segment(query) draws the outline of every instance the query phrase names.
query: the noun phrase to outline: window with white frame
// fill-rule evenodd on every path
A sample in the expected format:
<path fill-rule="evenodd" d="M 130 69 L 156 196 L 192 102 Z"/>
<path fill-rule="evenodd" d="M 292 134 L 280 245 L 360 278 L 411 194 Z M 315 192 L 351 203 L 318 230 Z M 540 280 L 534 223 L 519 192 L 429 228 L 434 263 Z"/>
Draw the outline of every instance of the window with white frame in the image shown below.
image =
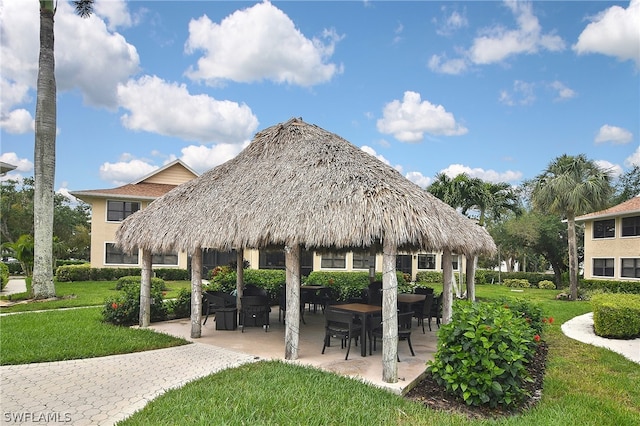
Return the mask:
<path fill-rule="evenodd" d="M 635 236 L 640 236 L 640 216 L 634 216 L 622 218 L 622 230 L 621 235 L 622 237 Z"/>
<path fill-rule="evenodd" d="M 132 214 L 136 212 L 140 209 L 140 202 L 123 201 L 109 200 L 107 202 L 107 221 L 112 222 L 120 222 Z"/>
<path fill-rule="evenodd" d="M 614 258 L 593 258 L 593 276 L 611 277 L 615 276 L 614 275 Z"/>
<path fill-rule="evenodd" d="M 323 253 L 321 260 L 321 267 L 329 269 L 346 269 L 346 255 L 342 253 Z"/>
<path fill-rule="evenodd" d="M 369 260 L 370 256 L 369 253 L 365 252 L 353 252 L 352 267 L 354 269 L 368 269 L 369 267 Z"/>
<path fill-rule="evenodd" d="M 178 253 L 162 253 L 160 254 L 152 254 L 152 265 L 167 265 L 178 266 Z"/>
<path fill-rule="evenodd" d="M 452 254 L 452 269 L 454 270 L 458 270 L 459 268 L 459 260 L 460 256 L 455 254 Z M 444 266 L 440 269 L 444 270 Z M 442 263 L 441 264 L 442 266 Z"/>
<path fill-rule="evenodd" d="M 425 270 L 435 270 L 436 268 L 436 255 L 434 254 L 418 254 L 418 269 Z"/>
<path fill-rule="evenodd" d="M 134 254 L 127 254 L 118 248 L 116 246 L 114 243 L 105 243 L 105 264 L 119 264 L 117 265 L 125 264 L 129 265 L 131 264 L 138 265 L 138 254 L 137 250 Z"/>
<path fill-rule="evenodd" d="M 593 239 L 606 238 L 615 238 L 615 219 L 609 219 L 607 220 L 594 221 L 593 228 Z"/>
<path fill-rule="evenodd" d="M 626 258 L 621 260 L 621 277 L 630 278 L 640 278 L 640 258 Z"/>

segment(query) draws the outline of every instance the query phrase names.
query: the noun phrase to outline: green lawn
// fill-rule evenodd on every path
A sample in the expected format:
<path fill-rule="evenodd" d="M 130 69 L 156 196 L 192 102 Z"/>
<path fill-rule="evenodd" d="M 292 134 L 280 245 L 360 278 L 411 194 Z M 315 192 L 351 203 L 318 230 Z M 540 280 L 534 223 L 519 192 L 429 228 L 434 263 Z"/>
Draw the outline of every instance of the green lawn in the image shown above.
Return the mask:
<path fill-rule="evenodd" d="M 162 395 L 122 424 L 128 425 L 195 424 L 249 424 L 272 425 L 302 424 L 315 425 L 335 424 L 362 425 L 396 424 L 403 425 L 613 425 L 638 425 L 640 417 L 640 366 L 610 351 L 574 341 L 561 334 L 560 323 L 591 310 L 588 302 L 568 302 L 555 300 L 556 291 L 532 289 L 516 292 L 504 287 L 487 285 L 476 288 L 479 299 L 513 296 L 526 298 L 540 304 L 548 316 L 553 316 L 556 322 L 547 329 L 546 337 L 550 347 L 542 401 L 533 409 L 524 414 L 507 419 L 488 421 L 468 420 L 459 416 L 431 411 L 421 405 L 357 381 L 325 372 L 282 362 L 261 362 L 223 371 Z M 24 363 L 48 360 L 79 358 L 145 350 L 181 344 L 186 342 L 144 330 L 115 327 L 100 322 L 100 308 L 82 309 L 0 316 L 0 359 L 2 364 Z M 107 283 L 85 283 L 76 289 L 79 298 L 92 297 L 79 294 L 106 284 L 104 291 L 110 291 Z"/>

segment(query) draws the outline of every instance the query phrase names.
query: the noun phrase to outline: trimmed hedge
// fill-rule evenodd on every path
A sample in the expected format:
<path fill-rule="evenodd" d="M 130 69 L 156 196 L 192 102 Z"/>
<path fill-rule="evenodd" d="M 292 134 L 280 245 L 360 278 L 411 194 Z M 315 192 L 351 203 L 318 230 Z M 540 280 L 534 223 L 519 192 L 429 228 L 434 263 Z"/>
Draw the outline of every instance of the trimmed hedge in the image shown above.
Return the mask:
<path fill-rule="evenodd" d="M 364 272 L 314 271 L 309 274 L 306 282 L 309 285 L 323 285 L 332 288 L 332 297 L 339 301 L 346 301 L 352 298 L 359 298 L 363 296 L 365 288 L 366 290 L 370 283 L 368 272 Z M 396 272 L 399 292 L 411 292 L 411 286 L 406 281 L 403 273 Z M 377 272 L 374 278 L 378 281 L 382 281 L 382 273 Z"/>
<path fill-rule="evenodd" d="M 640 294 L 640 281 L 625 281 L 603 280 L 581 279 L 579 283 L 579 288 L 582 290 L 600 290 L 611 293 L 621 293 Z"/>
<path fill-rule="evenodd" d="M 530 284 L 528 280 L 524 279 L 520 279 L 508 278 L 503 280 L 502 285 L 512 288 L 530 288 Z"/>
<path fill-rule="evenodd" d="M 543 289 L 551 289 L 555 290 L 556 288 L 556 284 L 549 280 L 543 280 L 538 283 L 538 288 Z"/>
<path fill-rule="evenodd" d="M 7 265 L 3 263 L 0 263 L 0 289 L 4 289 L 4 288 L 8 282 L 9 276 L 9 269 Z"/>
<path fill-rule="evenodd" d="M 640 336 L 640 295 L 618 294 L 600 294 L 592 297 L 591 302 L 594 314 L 594 327 L 596 335 L 607 338 L 626 339 L 632 339 Z"/>
<path fill-rule="evenodd" d="M 141 282 L 141 276 L 123 276 L 125 277 L 120 277 L 117 281 L 115 288 L 117 290 L 122 290 L 125 286 L 134 285 L 140 286 Z M 161 290 L 166 291 L 167 289 L 165 283 L 161 278 L 153 277 L 151 279 L 151 286 L 155 288 L 159 288 Z"/>
<path fill-rule="evenodd" d="M 162 279 L 166 281 L 187 281 L 191 279 L 190 273 L 187 269 L 169 268 L 158 268 L 153 270 L 155 276 Z"/>
<path fill-rule="evenodd" d="M 18 275 L 23 274 L 22 264 L 19 262 L 8 262 L 6 263 L 2 262 L 2 264 L 6 266 L 8 268 L 9 274 L 10 275 Z"/>
<path fill-rule="evenodd" d="M 490 270 L 476 270 L 476 284 L 498 284 L 499 278 L 503 282 L 508 279 L 522 279 L 526 280 L 530 283 L 536 283 L 545 280 L 555 281 L 555 276 L 551 274 L 528 272 L 501 272 Z"/>

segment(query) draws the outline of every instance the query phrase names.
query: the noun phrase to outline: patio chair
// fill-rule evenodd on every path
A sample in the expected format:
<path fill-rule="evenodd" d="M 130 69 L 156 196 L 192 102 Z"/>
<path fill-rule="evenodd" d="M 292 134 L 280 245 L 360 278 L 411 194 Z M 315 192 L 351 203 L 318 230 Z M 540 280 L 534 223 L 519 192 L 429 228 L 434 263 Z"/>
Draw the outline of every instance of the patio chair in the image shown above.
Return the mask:
<path fill-rule="evenodd" d="M 432 312 L 431 314 L 434 297 L 433 293 L 429 293 L 425 295 L 424 302 L 417 304 L 413 305 L 414 309 L 414 313 L 413 317 L 417 319 L 418 325 L 422 325 L 423 334 L 425 334 L 424 323 L 424 318 L 431 318 Z M 429 329 L 431 332 L 431 326 L 429 320 Z"/>
<path fill-rule="evenodd" d="M 375 281 L 368 286 L 368 304 L 373 305 L 382 306 L 382 281 Z"/>
<path fill-rule="evenodd" d="M 215 314 L 217 310 L 227 308 L 235 307 L 236 305 L 234 297 L 226 294 L 222 292 L 204 292 L 203 295 L 203 313 L 205 316 L 205 320 L 203 321 L 203 325 L 206 323 L 210 314 Z"/>
<path fill-rule="evenodd" d="M 339 338 L 341 342 L 341 347 L 343 350 L 346 342 L 347 350 L 345 358 L 347 361 L 351 345 L 351 340 L 355 339 L 357 347 L 357 341 L 361 331 L 361 325 L 354 324 L 354 319 L 351 313 L 334 310 L 328 307 L 325 311 L 325 334 L 322 354 L 325 354 L 325 348 L 330 346 L 330 338 Z"/>
<path fill-rule="evenodd" d="M 398 328 L 398 340 L 407 340 L 412 356 L 415 356 L 415 353 L 412 347 L 411 336 L 412 320 L 414 313 L 412 310 L 407 312 L 402 312 L 397 314 Z M 378 337 L 382 340 L 383 336 L 382 324 L 380 323 L 378 326 L 372 329 L 371 333 L 373 340 L 373 349 L 376 350 L 377 342 Z M 397 360 L 400 361 L 399 355 Z"/>
<path fill-rule="evenodd" d="M 262 326 L 267 333 L 269 326 L 269 314 L 271 310 L 267 296 L 243 296 L 241 299 L 241 314 L 240 314 L 242 322 L 241 327 L 241 331 L 244 332 L 244 328 L 248 325 L 248 321 L 251 321 L 253 326 Z"/>
<path fill-rule="evenodd" d="M 428 319 L 429 323 L 429 328 L 431 331 L 431 319 L 435 317 L 438 328 L 440 328 L 441 321 L 442 317 L 442 302 L 443 294 L 441 293 L 438 297 L 434 297 L 434 301 L 431 308 L 431 312 Z"/>
<path fill-rule="evenodd" d="M 283 323 L 285 318 L 286 312 L 286 294 L 284 291 L 280 293 L 279 300 L 279 304 L 278 321 L 281 322 L 281 317 Z M 304 317 L 304 310 L 305 312 L 304 304 L 302 301 L 300 304 L 300 316 L 303 323 L 304 324 L 306 324 Z"/>

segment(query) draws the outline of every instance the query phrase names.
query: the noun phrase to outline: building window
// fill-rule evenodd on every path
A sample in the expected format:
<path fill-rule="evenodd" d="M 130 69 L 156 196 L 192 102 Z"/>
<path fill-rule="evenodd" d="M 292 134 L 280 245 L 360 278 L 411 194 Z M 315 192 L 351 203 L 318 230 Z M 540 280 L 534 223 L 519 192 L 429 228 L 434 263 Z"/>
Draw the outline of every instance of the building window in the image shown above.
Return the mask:
<path fill-rule="evenodd" d="M 631 258 L 627 259 L 621 259 L 621 277 L 630 278 L 640 278 L 640 258 Z"/>
<path fill-rule="evenodd" d="M 116 247 L 114 243 L 105 243 L 105 264 L 125 264 L 129 265 L 132 264 L 138 265 L 138 253 L 136 252 L 132 255 L 123 253 L 123 251 Z"/>
<path fill-rule="evenodd" d="M 352 268 L 355 269 L 368 269 L 369 267 L 369 260 L 370 256 L 368 253 L 364 252 L 353 252 Z"/>
<path fill-rule="evenodd" d="M 134 213 L 140 209 L 140 202 L 114 201 L 107 201 L 107 221 L 112 222 L 121 222 L 127 217 Z"/>
<path fill-rule="evenodd" d="M 402 255 L 398 254 L 397 256 L 396 254 L 396 271 L 400 271 L 404 274 L 412 274 L 412 255 Z"/>
<path fill-rule="evenodd" d="M 285 270 L 285 254 L 284 250 L 278 249 L 272 249 L 268 250 L 260 250 L 259 255 L 259 269 L 272 269 Z"/>
<path fill-rule="evenodd" d="M 601 258 L 599 259 L 593 259 L 593 276 L 614 277 L 614 258 Z"/>
<path fill-rule="evenodd" d="M 615 237 L 615 219 L 610 219 L 608 220 L 594 221 L 593 230 L 593 239 L 602 238 L 611 238 Z"/>
<path fill-rule="evenodd" d="M 425 270 L 435 270 L 436 268 L 436 255 L 434 254 L 419 254 L 418 257 L 418 269 Z"/>
<path fill-rule="evenodd" d="M 164 253 L 162 254 L 152 254 L 152 265 L 171 265 L 178 266 L 178 253 Z"/>
<path fill-rule="evenodd" d="M 631 236 L 640 236 L 640 216 L 634 216 L 632 217 L 628 217 L 622 218 L 622 231 L 621 235 L 624 237 Z"/>
<path fill-rule="evenodd" d="M 323 253 L 321 261 L 321 267 L 331 269 L 346 269 L 346 258 L 345 254 L 335 253 Z"/>
<path fill-rule="evenodd" d="M 452 268 L 454 271 L 459 269 L 459 260 L 460 256 L 455 254 L 452 254 Z M 444 267 L 441 267 L 442 270 L 444 270 Z M 442 263 L 441 264 L 442 266 Z"/>

